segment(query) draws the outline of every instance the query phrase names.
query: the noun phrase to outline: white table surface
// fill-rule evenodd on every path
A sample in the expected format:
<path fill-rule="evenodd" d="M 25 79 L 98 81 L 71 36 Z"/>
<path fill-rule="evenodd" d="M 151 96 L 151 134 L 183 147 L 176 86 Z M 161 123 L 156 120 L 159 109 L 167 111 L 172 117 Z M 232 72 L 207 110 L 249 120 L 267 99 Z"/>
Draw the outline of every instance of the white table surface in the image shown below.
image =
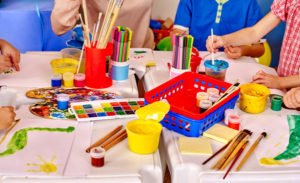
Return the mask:
<path fill-rule="evenodd" d="M 233 172 L 223 181 L 222 178 L 225 172 L 210 170 L 209 168 L 217 158 L 210 161 L 207 165 L 203 166 L 201 164 L 209 156 L 191 155 L 184 155 L 180 153 L 177 141 L 181 135 L 177 133 L 164 128 L 161 140 L 161 151 L 166 159 L 169 170 L 170 170 L 172 182 L 175 183 L 189 182 L 187 183 L 206 182 L 287 182 L 300 182 L 300 168 L 268 167 L 263 167 L 259 165 L 254 155 L 251 156 L 240 172 Z M 240 83 L 250 82 L 252 77 L 259 69 L 271 74 L 276 74 L 276 70 L 256 63 L 254 59 L 247 57 L 243 57 L 238 60 L 233 60 L 227 59 L 223 53 L 218 53 L 217 58 L 226 60 L 230 63 L 230 67 L 226 76 L 226 81 L 233 82 L 238 79 Z M 169 74 L 167 68 L 167 64 L 171 59 L 171 52 L 154 52 L 154 56 L 158 66 L 149 69 L 144 78 L 146 90 L 150 90 L 161 84 L 169 79 Z M 268 103 L 265 112 L 257 115 L 253 115 L 245 113 L 238 109 L 238 103 L 234 109 L 238 112 L 242 119 L 251 118 L 257 119 L 257 123 L 255 125 L 259 127 L 259 121 L 268 119 L 271 117 L 277 117 L 279 116 L 286 120 L 286 115 L 291 114 L 300 114 L 297 111 L 284 109 L 279 112 L 272 111 L 270 108 L 270 103 Z M 216 152 L 223 144 L 210 140 L 214 152 Z M 251 141 L 255 140 L 262 131 L 257 131 L 253 130 Z M 283 94 L 283 92 L 276 90 L 272 90 L 271 93 Z M 199 69 L 203 71 L 203 61 Z M 201 53 L 201 56 L 208 54 L 206 53 Z M 248 125 L 241 123 L 242 127 Z M 263 130 L 263 125 L 260 129 Z"/>
<path fill-rule="evenodd" d="M 16 73 L 8 74 L 4 74 L 0 75 L 0 85 L 5 85 L 9 88 L 17 89 L 18 93 L 16 105 L 29 104 L 36 100 L 29 99 L 25 97 L 25 94 L 29 89 L 45 87 L 51 87 L 51 77 L 52 73 L 50 65 L 50 61 L 57 58 L 61 58 L 60 52 L 30 52 L 21 55 L 21 61 L 20 63 L 21 71 Z M 101 90 L 104 90 L 118 93 L 125 98 L 138 98 L 138 91 L 136 81 L 134 75 L 134 71 L 130 71 L 129 78 L 128 80 L 119 82 L 113 81 L 113 86 Z"/>
<path fill-rule="evenodd" d="M 0 176 L 0 182 L 10 183 L 23 182 L 33 183 L 42 182 L 68 182 L 76 183 L 89 182 L 117 183 L 121 182 L 130 183 L 158 183 L 162 182 L 162 169 L 160 157 L 158 150 L 154 154 L 144 155 L 139 155 L 131 152 L 128 148 L 127 139 L 116 145 L 106 153 L 105 160 L 105 166 L 101 168 L 95 168 L 90 165 L 90 159 L 89 154 L 85 153 L 85 149 L 91 144 L 103 136 L 117 126 L 121 124 L 125 125 L 130 119 L 124 119 L 108 120 L 91 123 L 79 123 L 76 128 L 76 133 L 71 152 L 64 172 L 64 176 L 21 176 L 16 175 L 12 176 Z M 45 87 L 49 86 L 51 73 L 49 63 L 51 59 L 56 58 L 58 53 L 48 53 L 35 52 L 22 55 L 21 67 L 22 71 L 19 73 L 0 76 L 0 85 L 5 85 L 17 89 L 24 89 L 20 92 L 25 92 L 28 88 Z M 130 80 L 115 85 L 109 89 L 114 92 L 119 91 L 124 97 L 137 97 L 137 89 L 135 79 L 132 75 Z M 21 105 L 17 111 L 17 117 L 23 119 L 43 119 L 33 115 L 29 111 L 27 105 Z M 29 103 L 34 101 L 25 101 L 25 98 L 18 98 L 25 103 Z"/>

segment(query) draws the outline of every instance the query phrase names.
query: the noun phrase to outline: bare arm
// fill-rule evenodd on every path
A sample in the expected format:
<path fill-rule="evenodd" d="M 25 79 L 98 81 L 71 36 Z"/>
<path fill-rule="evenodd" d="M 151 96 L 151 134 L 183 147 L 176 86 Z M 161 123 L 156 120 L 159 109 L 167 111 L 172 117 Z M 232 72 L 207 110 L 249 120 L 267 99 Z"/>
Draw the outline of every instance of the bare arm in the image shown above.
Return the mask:
<path fill-rule="evenodd" d="M 224 46 L 235 45 L 244 45 L 251 44 L 257 42 L 264 36 L 277 26 L 281 21 L 278 17 L 277 17 L 271 12 L 269 12 L 266 16 L 261 19 L 258 23 L 251 27 L 243 29 L 234 33 L 223 36 L 222 37 Z"/>
<path fill-rule="evenodd" d="M 259 57 L 263 55 L 265 50 L 263 44 L 254 44 L 249 46 L 247 45 L 241 46 L 242 48 L 242 52 L 243 54 L 241 55 L 246 56 L 255 57 Z"/>
<path fill-rule="evenodd" d="M 76 22 L 78 19 L 79 8 L 81 3 L 81 0 L 55 0 L 55 4 L 51 15 L 51 21 L 53 32 L 54 32 L 58 35 L 64 34 L 66 32 L 72 28 L 73 28 L 76 23 Z"/>

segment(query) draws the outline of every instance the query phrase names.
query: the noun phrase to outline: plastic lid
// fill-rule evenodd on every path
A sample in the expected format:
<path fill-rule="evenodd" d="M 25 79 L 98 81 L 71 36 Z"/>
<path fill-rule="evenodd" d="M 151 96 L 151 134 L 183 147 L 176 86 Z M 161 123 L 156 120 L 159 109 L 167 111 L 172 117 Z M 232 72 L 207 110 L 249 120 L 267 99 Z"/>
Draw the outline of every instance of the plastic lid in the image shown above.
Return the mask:
<path fill-rule="evenodd" d="M 228 123 L 231 122 L 229 123 L 233 123 L 237 124 L 241 122 L 241 120 L 239 116 L 235 114 L 230 114 L 228 117 Z"/>
<path fill-rule="evenodd" d="M 161 101 L 157 101 L 141 108 L 136 111 L 136 115 L 137 115 L 139 119 L 150 120 L 159 121 L 157 122 L 161 121 L 168 112 L 170 109 L 170 104 L 166 103 L 168 102 Z"/>
<path fill-rule="evenodd" d="M 75 80 L 85 80 L 85 74 L 81 73 L 77 73 L 79 74 L 75 74 L 74 77 Z"/>
<path fill-rule="evenodd" d="M 207 99 L 208 99 L 208 94 L 205 92 L 199 92 L 196 94 L 196 98 L 200 100 Z"/>
<path fill-rule="evenodd" d="M 51 79 L 56 80 L 61 80 L 62 79 L 62 75 L 58 73 L 56 73 L 52 75 L 51 78 Z"/>
<path fill-rule="evenodd" d="M 100 147 L 95 147 L 91 149 L 90 153 L 91 157 L 96 158 L 101 158 L 105 156 L 105 152 L 106 152 L 104 148 Z"/>
<path fill-rule="evenodd" d="M 66 80 L 73 80 L 74 78 L 74 74 L 71 72 L 65 72 L 63 75 L 63 79 Z"/>
<path fill-rule="evenodd" d="M 207 88 L 207 93 L 210 95 L 218 95 L 219 94 L 219 90 L 215 88 Z"/>
<path fill-rule="evenodd" d="M 212 60 L 207 60 L 204 62 L 204 66 L 207 68 L 211 69 L 215 71 L 220 71 L 228 68 L 229 66 L 228 62 L 227 62 L 223 60 L 214 60 L 214 65 L 212 64 Z"/>
<path fill-rule="evenodd" d="M 215 94 L 211 95 L 210 94 L 209 99 L 210 101 L 215 102 L 219 100 L 220 96 L 221 95 Z"/>
<path fill-rule="evenodd" d="M 212 101 L 208 100 L 201 100 L 200 103 L 200 108 L 205 109 L 207 109 L 212 106 Z"/>
<path fill-rule="evenodd" d="M 65 94 L 57 94 L 57 100 L 60 101 L 68 101 L 69 99 L 69 95 Z"/>

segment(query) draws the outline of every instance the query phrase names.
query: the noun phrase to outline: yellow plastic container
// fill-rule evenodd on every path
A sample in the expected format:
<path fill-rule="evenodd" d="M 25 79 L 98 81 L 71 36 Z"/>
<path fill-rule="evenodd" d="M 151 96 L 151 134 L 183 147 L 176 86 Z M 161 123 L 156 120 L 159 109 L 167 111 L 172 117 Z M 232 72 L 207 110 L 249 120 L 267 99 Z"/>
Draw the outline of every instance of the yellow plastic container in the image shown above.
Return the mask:
<path fill-rule="evenodd" d="M 131 121 L 126 125 L 126 129 L 128 137 L 128 145 L 130 150 L 135 153 L 140 154 L 149 154 L 155 152 L 157 149 L 159 144 L 160 136 L 162 130 L 162 126 L 159 122 L 163 119 L 165 115 L 170 109 L 170 105 L 164 102 L 160 101 L 148 105 L 144 107 L 137 110 L 136 113 L 139 119 Z"/>
<path fill-rule="evenodd" d="M 50 62 L 52 70 L 53 73 L 57 73 L 64 74 L 66 72 L 70 72 L 75 73 L 77 69 L 78 61 L 74 59 L 70 58 L 62 58 L 58 59 L 55 59 Z"/>
<path fill-rule="evenodd" d="M 74 74 L 70 72 L 65 72 L 63 75 L 63 79 L 64 87 L 69 88 L 74 87 Z"/>
<path fill-rule="evenodd" d="M 270 93 L 270 90 L 266 87 L 262 85 L 258 84 L 250 83 L 249 84 L 245 84 L 240 87 L 240 109 L 244 111 L 245 112 L 255 114 L 263 112 L 265 109 L 268 97 Z"/>

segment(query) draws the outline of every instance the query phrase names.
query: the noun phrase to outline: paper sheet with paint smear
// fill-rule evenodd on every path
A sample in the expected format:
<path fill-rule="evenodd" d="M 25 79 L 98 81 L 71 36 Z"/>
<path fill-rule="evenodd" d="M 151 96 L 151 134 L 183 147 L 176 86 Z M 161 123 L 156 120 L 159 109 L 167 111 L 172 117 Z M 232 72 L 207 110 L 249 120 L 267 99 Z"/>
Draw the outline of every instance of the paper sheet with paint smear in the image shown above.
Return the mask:
<path fill-rule="evenodd" d="M 290 132 L 287 117 L 287 115 L 265 115 L 259 114 L 261 115 L 242 115 L 242 122 L 241 127 L 253 131 L 253 134 L 251 138 L 251 145 L 257 137 L 264 131 L 267 132 L 267 137 L 261 140 L 258 146 L 255 150 L 255 154 L 258 164 L 262 166 L 269 167 L 279 166 L 282 167 L 300 167 L 300 156 L 296 156 L 295 158 L 287 159 L 286 160 L 282 159 L 279 161 L 274 161 L 274 158 L 286 151 L 287 147 L 289 144 Z"/>
<path fill-rule="evenodd" d="M 64 121 L 60 120 L 30 119 L 22 120 L 21 120 L 9 133 L 5 139 L 0 145 L 0 175 L 43 175 L 54 176 L 63 175 L 64 171 L 73 141 L 77 122 Z M 2 139 L 4 133 L 0 133 L 0 139 Z"/>

